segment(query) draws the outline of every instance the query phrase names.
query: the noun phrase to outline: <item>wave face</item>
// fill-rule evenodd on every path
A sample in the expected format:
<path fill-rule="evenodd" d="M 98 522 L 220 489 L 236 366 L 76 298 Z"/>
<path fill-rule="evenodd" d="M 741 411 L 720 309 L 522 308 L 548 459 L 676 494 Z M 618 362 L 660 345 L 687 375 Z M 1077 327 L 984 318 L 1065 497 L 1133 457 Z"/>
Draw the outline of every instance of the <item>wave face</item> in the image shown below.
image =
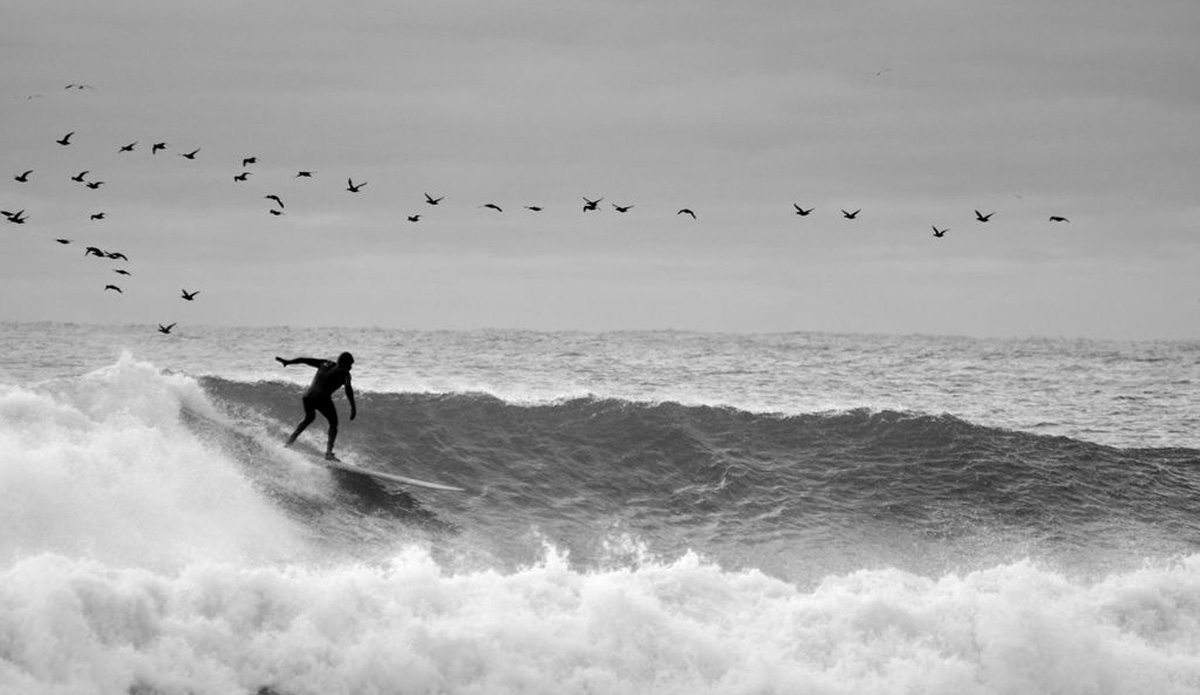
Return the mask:
<path fill-rule="evenodd" d="M 813 572 L 769 560 L 795 562 L 800 548 L 810 564 L 815 552 L 842 567 L 815 566 L 817 577 L 829 569 L 850 569 L 881 561 L 919 571 L 929 568 L 930 554 L 958 544 L 951 563 L 960 566 L 966 553 L 1038 554 L 1068 563 L 1109 562 L 1108 552 L 1123 553 L 1131 542 L 1165 553 L 1187 550 L 1200 540 L 1200 452 L 1188 449 L 1120 449 L 1073 440 L 983 427 L 949 416 L 866 410 L 786 416 L 752 413 L 729 408 L 580 397 L 542 405 L 511 404 L 486 394 L 359 394 L 359 421 L 343 425 L 340 448 L 362 465 L 467 487 L 478 495 L 438 499 L 438 506 L 461 527 L 507 529 L 498 538 L 516 540 L 536 528 L 586 566 L 610 552 L 613 532 L 629 535 L 670 556 L 693 549 L 737 565 L 768 569 L 795 580 Z M 201 383 L 219 401 L 266 417 L 281 437 L 300 416 L 298 386 L 280 383 L 245 383 L 205 377 Z M 497 559 L 527 562 L 532 558 L 513 546 L 496 548 Z M 321 418 L 303 436 L 319 448 L 326 438 Z"/>
<path fill-rule="evenodd" d="M 473 393 L 359 393 L 359 418 L 349 423 L 343 402 L 339 452 L 354 463 L 464 487 L 468 492 L 394 491 L 313 464 L 326 436 L 319 417 L 294 450 L 280 444 L 301 415 L 298 384 L 173 375 L 127 356 L 102 370 L 30 386 L 0 385 L 0 692 L 7 693 L 673 693 L 1194 693 L 1200 686 L 1200 555 L 1200 453 L 1192 449 L 1125 449 L 976 425 L 963 419 L 883 409 L 773 415 L 721 407 L 595 397 L 522 404 Z"/>

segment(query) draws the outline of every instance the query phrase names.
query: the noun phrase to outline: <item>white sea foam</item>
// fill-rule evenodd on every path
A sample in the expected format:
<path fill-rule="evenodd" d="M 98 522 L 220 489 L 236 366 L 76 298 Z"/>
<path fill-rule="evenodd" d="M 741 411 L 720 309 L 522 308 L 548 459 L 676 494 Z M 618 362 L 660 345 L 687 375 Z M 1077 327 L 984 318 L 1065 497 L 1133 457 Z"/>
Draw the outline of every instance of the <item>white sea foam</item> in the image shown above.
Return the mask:
<path fill-rule="evenodd" d="M 277 557 L 296 550 L 291 523 L 257 494 L 236 464 L 183 431 L 178 412 L 185 401 L 200 410 L 209 407 L 196 383 L 187 377 L 162 375 L 150 365 L 136 362 L 127 355 L 114 365 L 75 379 L 63 379 L 35 390 L 0 386 L 0 562 L 10 562 L 32 553 L 51 552 L 116 564 L 144 567 L 169 567 L 198 558 L 235 560 L 244 557 Z"/>
<path fill-rule="evenodd" d="M 251 693 L 265 685 L 281 693 L 718 693 L 939 694 L 1044 693 L 1182 695 L 1200 688 L 1200 557 L 1080 585 L 1024 562 L 930 580 L 890 569 L 830 578 L 807 591 L 751 571 L 730 573 L 691 554 L 672 562 L 585 573 L 573 571 L 559 554 L 520 571 L 447 574 L 426 554 L 413 548 L 384 566 L 254 567 L 199 562 L 165 574 L 46 554 L 25 559 L 0 572 L 0 689 L 10 692 L 125 693 L 131 686 L 164 693 Z"/>

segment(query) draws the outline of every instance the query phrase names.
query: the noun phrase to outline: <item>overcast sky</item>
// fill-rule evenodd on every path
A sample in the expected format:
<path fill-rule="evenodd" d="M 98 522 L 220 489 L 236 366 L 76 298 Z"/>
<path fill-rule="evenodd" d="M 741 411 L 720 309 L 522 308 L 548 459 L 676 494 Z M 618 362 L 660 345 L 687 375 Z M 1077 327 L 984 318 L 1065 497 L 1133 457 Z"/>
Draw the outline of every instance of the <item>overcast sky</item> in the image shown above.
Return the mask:
<path fill-rule="evenodd" d="M 526 0 L 173 2 L 9 0 L 0 14 L 0 210 L 26 210 L 23 226 L 0 219 L 0 320 L 262 325 L 343 325 L 411 328 L 658 329 L 863 332 L 1119 338 L 1200 338 L 1200 4 L 1193 0 L 832 1 Z M 88 245 L 127 254 L 129 262 L 83 256 Z M 284 215 L 272 216 L 268 193 L 281 196 Z M 583 197 L 603 199 L 596 212 L 583 212 Z M 98 190 L 70 180 L 85 169 Z M 358 194 L 345 190 L 349 179 L 368 182 Z M 201 291 L 193 303 L 179 298 L 182 288 Z M 446 198 L 436 207 L 424 203 L 425 192 Z"/>

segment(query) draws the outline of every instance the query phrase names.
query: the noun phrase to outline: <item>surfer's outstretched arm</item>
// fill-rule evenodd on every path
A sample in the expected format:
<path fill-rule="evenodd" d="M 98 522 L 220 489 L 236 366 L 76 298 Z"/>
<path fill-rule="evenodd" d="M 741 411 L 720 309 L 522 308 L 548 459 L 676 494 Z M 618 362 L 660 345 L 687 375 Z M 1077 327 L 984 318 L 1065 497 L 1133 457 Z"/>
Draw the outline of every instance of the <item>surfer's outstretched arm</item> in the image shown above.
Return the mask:
<path fill-rule="evenodd" d="M 295 364 L 304 364 L 315 368 L 319 368 L 329 360 L 304 357 L 299 357 L 291 359 L 285 359 L 277 356 L 275 359 L 282 365 L 286 367 Z"/>

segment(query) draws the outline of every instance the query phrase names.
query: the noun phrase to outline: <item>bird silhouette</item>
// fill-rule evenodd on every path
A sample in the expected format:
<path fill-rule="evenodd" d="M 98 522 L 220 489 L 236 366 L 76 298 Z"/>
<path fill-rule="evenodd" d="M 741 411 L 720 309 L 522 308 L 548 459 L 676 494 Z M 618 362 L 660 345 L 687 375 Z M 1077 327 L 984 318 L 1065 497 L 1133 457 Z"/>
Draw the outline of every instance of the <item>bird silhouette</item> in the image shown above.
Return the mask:
<path fill-rule="evenodd" d="M 272 208 L 268 210 L 269 214 L 273 215 L 274 216 L 282 216 L 284 213 L 280 210 Z"/>
<path fill-rule="evenodd" d="M 346 190 L 350 192 L 356 193 L 360 191 L 363 186 L 367 185 L 367 182 L 363 182 L 356 185 L 353 181 L 352 178 L 348 178 L 348 186 Z"/>
<path fill-rule="evenodd" d="M 1070 222 L 1070 220 L 1064 217 L 1060 216 L 1050 216 L 1048 221 L 1055 222 Z"/>
<path fill-rule="evenodd" d="M 99 257 L 105 257 L 106 254 L 100 249 L 97 247 L 91 246 L 85 247 L 85 256 L 92 255 Z"/>
<path fill-rule="evenodd" d="M 200 291 L 189 292 L 185 289 L 181 289 L 181 298 L 188 301 L 193 301 L 195 297 Z"/>
<path fill-rule="evenodd" d="M 298 178 L 302 177 L 307 178 L 311 178 L 315 172 L 302 170 L 303 171 L 298 171 L 294 178 Z"/>
<path fill-rule="evenodd" d="M 92 181 L 85 184 L 89 189 L 96 190 L 106 182 L 102 181 Z"/>
<path fill-rule="evenodd" d="M 197 154 L 201 148 L 196 148 L 195 150 L 185 153 L 180 153 L 180 156 L 190 160 L 194 160 Z"/>
<path fill-rule="evenodd" d="M 172 323 L 165 326 L 160 323 L 158 326 L 158 331 L 163 334 L 170 334 L 171 331 L 176 324 L 177 323 Z"/>
<path fill-rule="evenodd" d="M 493 209 L 499 212 L 503 212 L 502 208 L 497 205 L 492 203 L 488 203 L 481 206 L 480 207 Z"/>
<path fill-rule="evenodd" d="M 8 220 L 10 222 L 16 224 L 23 224 L 29 219 L 25 214 L 25 209 L 14 212 L 0 211 Z"/>
<path fill-rule="evenodd" d="M 160 142 L 152 145 L 152 154 L 157 154 L 159 151 L 164 150 L 168 147 L 168 144 L 164 142 Z"/>
<path fill-rule="evenodd" d="M 418 222 L 421 216 L 420 214 L 415 214 L 413 215 L 407 216 L 407 221 L 414 223 Z"/>
<path fill-rule="evenodd" d="M 131 276 L 130 272 L 124 269 L 113 269 L 113 272 L 124 276 Z"/>
<path fill-rule="evenodd" d="M 534 205 L 527 205 L 523 208 L 535 212 L 540 212 L 544 209 L 542 206 Z"/>
<path fill-rule="evenodd" d="M 613 208 L 619 213 L 625 213 L 629 211 L 635 205 L 629 204 L 631 205 L 621 206 L 614 203 Z"/>
<path fill-rule="evenodd" d="M 445 196 L 434 198 L 427 193 L 424 192 L 425 202 L 431 205 L 437 205 L 443 200 Z"/>
<path fill-rule="evenodd" d="M 238 174 L 233 177 L 235 181 L 243 182 L 247 180 L 250 175 L 250 172 L 245 172 L 245 171 Z"/>
<path fill-rule="evenodd" d="M 284 204 L 278 195 L 274 194 L 270 194 L 263 197 L 266 199 L 273 200 L 278 204 L 280 208 L 285 208 Z"/>
<path fill-rule="evenodd" d="M 677 215 L 686 214 L 690 216 L 694 219 L 696 219 L 696 214 L 692 210 L 687 208 L 683 208 L 676 213 Z"/>
<path fill-rule="evenodd" d="M 137 141 L 121 146 L 118 151 L 120 153 L 125 152 L 129 152 L 133 151 L 137 143 Z"/>
<path fill-rule="evenodd" d="M 22 174 L 16 175 L 12 178 L 17 181 L 23 183 L 28 182 L 28 178 L 31 173 L 33 173 L 33 170 L 25 170 Z"/>
<path fill-rule="evenodd" d="M 104 290 L 113 290 L 119 293 L 124 293 L 119 286 L 113 284 L 109 284 L 105 286 Z"/>
<path fill-rule="evenodd" d="M 105 212 L 95 213 L 90 215 L 90 220 L 101 220 L 105 219 Z"/>
<path fill-rule="evenodd" d="M 806 210 L 802 208 L 799 204 L 793 203 L 795 210 L 795 214 L 802 216 L 807 216 L 816 209 L 814 208 L 810 208 Z"/>
<path fill-rule="evenodd" d="M 126 255 L 120 252 L 109 252 L 104 254 L 107 258 L 112 259 L 117 259 L 127 261 L 129 260 Z"/>
<path fill-rule="evenodd" d="M 72 240 L 63 238 L 59 238 L 55 239 L 55 241 L 60 244 L 66 245 L 72 243 Z"/>
<path fill-rule="evenodd" d="M 980 222 L 988 222 L 994 213 L 995 212 L 991 212 L 986 214 L 981 213 L 979 210 L 975 210 L 976 219 Z"/>
<path fill-rule="evenodd" d="M 70 177 L 73 181 L 77 182 L 84 183 L 85 181 L 84 177 L 89 171 L 85 170 L 74 176 Z"/>
<path fill-rule="evenodd" d="M 258 161 L 256 156 L 252 156 L 243 158 L 242 163 L 243 168 L 251 164 L 255 164 Z"/>
<path fill-rule="evenodd" d="M 861 212 L 861 209 L 857 209 L 852 212 L 848 212 L 843 209 L 841 211 L 845 219 L 856 219 L 857 215 Z"/>
<path fill-rule="evenodd" d="M 604 199 L 602 198 L 593 201 L 583 196 L 585 203 L 583 207 L 583 211 L 598 211 L 598 203 Z"/>
<path fill-rule="evenodd" d="M 70 144 L 70 138 L 76 133 L 74 131 L 69 132 L 60 139 L 56 140 L 57 143 L 63 146 L 66 146 Z"/>
<path fill-rule="evenodd" d="M 931 225 L 933 232 L 933 236 L 940 238 L 944 236 L 949 230 L 949 228 L 940 230 L 935 226 Z"/>

